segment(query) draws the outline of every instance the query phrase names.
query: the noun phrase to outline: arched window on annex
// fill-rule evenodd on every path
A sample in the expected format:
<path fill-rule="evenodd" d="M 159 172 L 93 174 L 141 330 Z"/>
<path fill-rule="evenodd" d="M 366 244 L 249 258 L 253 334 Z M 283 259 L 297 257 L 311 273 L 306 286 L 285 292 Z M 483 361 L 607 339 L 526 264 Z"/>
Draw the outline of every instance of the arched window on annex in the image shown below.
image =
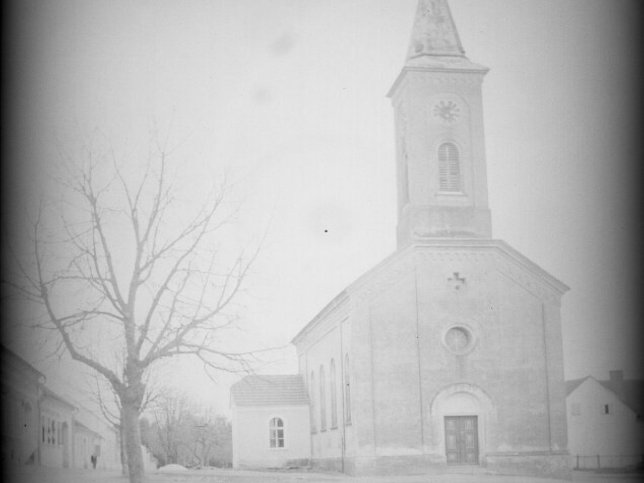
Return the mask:
<path fill-rule="evenodd" d="M 441 192 L 456 193 L 462 192 L 462 181 L 460 163 L 460 154 L 457 146 L 452 142 L 445 142 L 440 145 L 438 149 L 439 181 L 439 189 Z"/>
<path fill-rule="evenodd" d="M 270 420 L 269 425 L 269 440 L 270 448 L 285 448 L 285 438 L 284 423 L 282 419 L 278 417 L 275 417 Z"/>

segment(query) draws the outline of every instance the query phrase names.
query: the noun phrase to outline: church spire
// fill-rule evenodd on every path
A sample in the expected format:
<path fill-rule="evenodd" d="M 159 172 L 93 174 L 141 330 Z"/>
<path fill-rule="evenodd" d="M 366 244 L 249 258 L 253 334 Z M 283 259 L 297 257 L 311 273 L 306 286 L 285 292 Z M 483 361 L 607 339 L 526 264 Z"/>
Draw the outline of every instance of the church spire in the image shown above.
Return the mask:
<path fill-rule="evenodd" d="M 398 223 L 398 246 L 403 247 L 418 240 L 429 238 L 491 238 L 491 217 L 488 205 L 482 105 L 482 81 L 488 69 L 481 65 L 473 63 L 465 56 L 446 0 L 419 0 L 412 31 L 410 46 L 405 64 L 389 93 L 394 107 L 397 145 Z"/>
<path fill-rule="evenodd" d="M 423 57 L 450 56 L 463 57 L 464 53 L 449 7 L 446 0 L 419 0 L 407 57 L 407 63 L 422 63 Z"/>

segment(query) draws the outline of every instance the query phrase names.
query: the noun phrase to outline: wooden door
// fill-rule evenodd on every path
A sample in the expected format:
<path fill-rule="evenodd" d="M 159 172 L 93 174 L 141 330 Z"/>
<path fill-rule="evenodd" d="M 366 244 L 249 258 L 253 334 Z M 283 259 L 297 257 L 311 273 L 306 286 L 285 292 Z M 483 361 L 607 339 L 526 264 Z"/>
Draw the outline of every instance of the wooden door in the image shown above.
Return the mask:
<path fill-rule="evenodd" d="M 446 453 L 448 465 L 478 465 L 478 431 L 477 416 L 445 416 L 445 423 Z"/>

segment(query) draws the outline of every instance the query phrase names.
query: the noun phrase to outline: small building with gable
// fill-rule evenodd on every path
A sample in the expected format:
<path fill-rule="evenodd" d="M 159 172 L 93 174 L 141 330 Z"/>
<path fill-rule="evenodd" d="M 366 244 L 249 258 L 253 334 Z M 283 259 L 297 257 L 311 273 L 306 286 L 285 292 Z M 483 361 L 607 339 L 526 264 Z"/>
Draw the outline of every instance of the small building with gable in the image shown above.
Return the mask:
<path fill-rule="evenodd" d="M 566 382 L 567 388 L 567 398 L 569 449 L 576 467 L 580 469 L 611 468 L 634 466 L 644 462 L 644 380 L 624 379 L 623 370 L 610 371 L 609 380 L 598 380 L 591 376 Z"/>
<path fill-rule="evenodd" d="M 309 465 L 311 456 L 309 423 L 310 421 L 309 400 L 303 379 L 298 375 L 252 375 L 244 378 L 232 386 L 231 391 L 233 464 L 233 468 L 273 468 Z"/>

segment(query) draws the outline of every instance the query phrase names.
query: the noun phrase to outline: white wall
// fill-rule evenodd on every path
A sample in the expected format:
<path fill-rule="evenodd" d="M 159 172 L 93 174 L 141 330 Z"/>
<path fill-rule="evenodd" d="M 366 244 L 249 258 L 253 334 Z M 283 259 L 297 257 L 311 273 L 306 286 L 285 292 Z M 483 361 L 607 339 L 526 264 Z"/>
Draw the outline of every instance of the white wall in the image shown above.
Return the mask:
<path fill-rule="evenodd" d="M 42 466 L 55 467 L 71 467 L 73 455 L 72 436 L 72 408 L 54 398 L 46 397 L 41 401 L 41 416 L 40 427 L 38 436 L 40 440 L 40 462 Z M 54 420 L 56 427 L 54 431 L 47 432 L 51 425 Z M 43 439 L 43 425 L 45 429 L 44 442 Z"/>
<path fill-rule="evenodd" d="M 585 455 L 592 456 L 641 455 L 644 451 L 644 422 L 638 422 L 635 414 L 629 407 L 622 403 L 614 393 L 605 388 L 593 378 L 588 378 L 567 397 L 569 448 L 571 455 Z M 609 407 L 609 413 L 605 415 L 603 409 L 606 403 Z"/>
<path fill-rule="evenodd" d="M 120 450 L 117 432 L 114 428 L 101 417 L 86 408 L 80 406 L 74 417 L 75 420 L 81 423 L 96 434 L 91 435 L 77 426 L 78 430 L 74 437 L 74 467 L 80 468 L 91 467 L 89 460 L 89 456 L 93 453 L 96 445 L 100 446 L 100 454 L 97 461 L 97 468 L 104 469 L 120 469 L 121 465 L 120 458 Z M 83 438 L 87 439 L 85 452 L 83 452 Z"/>
<path fill-rule="evenodd" d="M 310 419 L 308 406 L 272 407 L 247 408 L 233 406 L 233 417 L 232 421 L 233 429 L 233 467 L 281 467 L 294 460 L 310 460 Z M 269 438 L 269 421 L 276 416 L 283 420 L 285 432 L 285 448 L 271 448 Z"/>

